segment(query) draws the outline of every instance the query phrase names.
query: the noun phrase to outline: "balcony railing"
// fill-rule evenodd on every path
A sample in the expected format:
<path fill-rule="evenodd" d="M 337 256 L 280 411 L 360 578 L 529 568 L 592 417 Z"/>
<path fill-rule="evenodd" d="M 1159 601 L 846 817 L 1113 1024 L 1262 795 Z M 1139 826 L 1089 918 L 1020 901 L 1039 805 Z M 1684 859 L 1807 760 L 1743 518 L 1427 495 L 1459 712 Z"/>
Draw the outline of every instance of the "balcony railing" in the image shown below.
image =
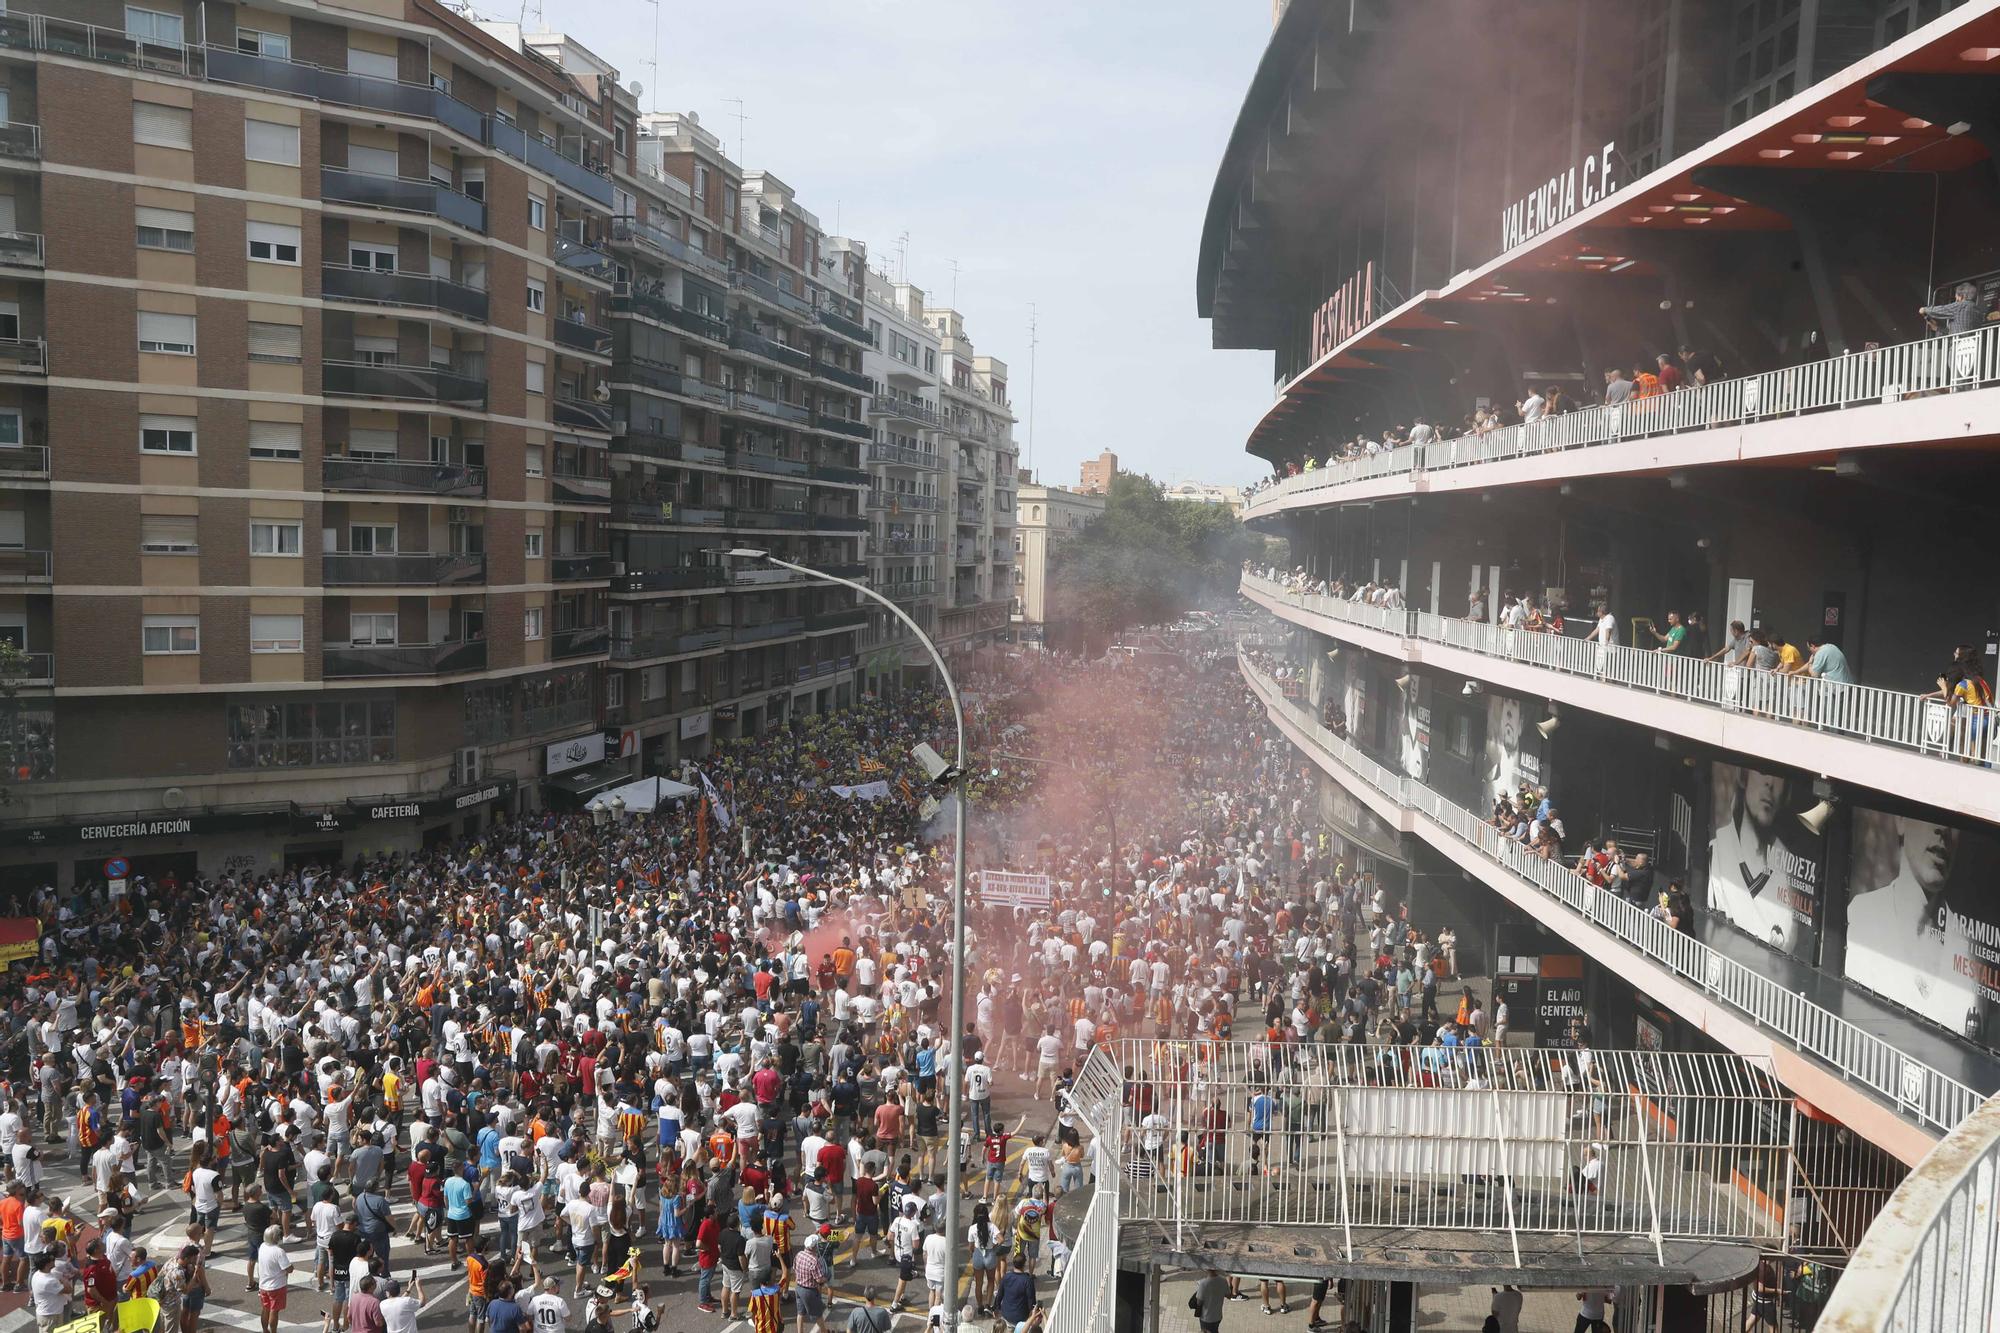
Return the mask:
<path fill-rule="evenodd" d="M 47 446 L 30 445 L 26 446 L 0 446 L 0 482 L 46 479 L 50 471 L 50 454 Z"/>
<path fill-rule="evenodd" d="M 615 267 L 610 257 L 597 247 L 566 237 L 560 237 L 556 246 L 556 264 L 567 270 L 604 281 L 610 281 Z"/>
<path fill-rule="evenodd" d="M 606 504 L 610 501 L 611 481 L 610 476 L 564 472 L 551 472 L 548 478 L 553 499 L 559 503 Z"/>
<path fill-rule="evenodd" d="M 858 627 L 866 623 L 869 614 L 863 608 L 853 607 L 809 613 L 806 618 L 806 629 L 820 631 Z"/>
<path fill-rule="evenodd" d="M 0 123 L 0 158 L 24 161 L 39 161 L 41 156 L 40 139 L 40 127 L 35 124 L 15 122 Z"/>
<path fill-rule="evenodd" d="M 862 394 L 873 392 L 873 381 L 864 374 L 815 359 L 811 373 L 815 376 L 844 386 Z"/>
<path fill-rule="evenodd" d="M 897 492 L 870 491 L 866 504 L 872 509 L 885 509 L 894 512 L 936 512 L 941 510 L 941 497 Z"/>
<path fill-rule="evenodd" d="M 657 631 L 614 637 L 610 641 L 610 655 L 613 660 L 628 661 L 680 655 L 720 647 L 728 638 L 728 627 L 711 627 L 689 631 Z"/>
<path fill-rule="evenodd" d="M 889 556 L 912 556 L 937 554 L 941 547 L 939 539 L 899 538 L 889 538 L 871 544 L 871 552 Z"/>
<path fill-rule="evenodd" d="M 40 233 L 18 232 L 0 233 L 0 266 L 27 268 L 41 268 L 45 266 L 44 238 Z"/>
<path fill-rule="evenodd" d="M 735 469 L 769 475 L 800 478 L 808 478 L 814 469 L 807 462 L 743 449 L 731 449 L 727 455 L 727 465 Z"/>
<path fill-rule="evenodd" d="M 550 556 L 550 571 L 553 582 L 582 582 L 607 580 L 612 577 L 612 559 L 610 551 L 557 553 Z"/>
<path fill-rule="evenodd" d="M 672 500 L 613 499 L 612 521 L 667 526 L 723 526 L 726 516 L 723 509 L 686 506 Z"/>
<path fill-rule="evenodd" d="M 1276 604 L 1397 635 L 1741 714 L 1984 767 L 2000 759 L 2000 708 L 1953 704 L 1921 695 L 1806 676 L 1780 676 L 1768 671 L 1595 642 L 1553 633 L 1538 633 L 1406 610 L 1393 610 L 1293 592 L 1274 580 L 1246 573 L 1244 590 Z"/>
<path fill-rule="evenodd" d="M 484 409 L 487 401 L 487 381 L 435 366 L 328 360 L 322 364 L 322 391 L 330 395 L 433 402 Z"/>
<path fill-rule="evenodd" d="M 822 305 L 814 308 L 814 316 L 820 324 L 834 332 L 857 342 L 873 345 L 871 335 L 864 324 L 839 314 Z"/>
<path fill-rule="evenodd" d="M 1783 982 L 1750 969 L 1637 906 L 1590 883 L 1560 861 L 1543 859 L 1422 783 L 1382 765 L 1326 728 L 1307 708 L 1285 698 L 1281 686 L 1239 650 L 1239 668 L 1275 722 L 1324 769 L 1341 771 L 1432 826 L 1419 826 L 1419 835 L 1466 844 L 1526 889 L 1554 899 L 1582 919 L 1584 929 L 1601 928 L 1728 1007 L 1748 1015 L 1781 1038 L 1838 1071 L 1849 1083 L 1866 1088 L 1925 1127 L 1947 1133 L 1981 1104 L 1981 1094 L 1897 1048 L 1889 1039 L 1864 1030 L 1788 988 Z"/>
<path fill-rule="evenodd" d="M 531 735 L 566 727 L 588 724 L 596 720 L 594 701 L 586 697 L 547 705 L 522 708 L 522 733 Z M 506 734 L 493 737 L 493 743 L 507 739 Z"/>
<path fill-rule="evenodd" d="M 406 82 L 241 52 L 229 47 L 213 46 L 201 49 L 207 80 L 283 92 L 337 105 L 383 111 L 404 116 L 435 121 L 477 142 L 481 139 L 482 117 L 478 111 L 427 84 Z"/>
<path fill-rule="evenodd" d="M 11 547 L 0 547 L 0 584 L 45 583 L 52 579 L 51 554 L 48 550 Z"/>
<path fill-rule="evenodd" d="M 804 632 L 807 623 L 803 617 L 784 617 L 756 624 L 738 625 L 732 628 L 731 639 L 734 643 L 743 644 L 760 642 L 797 635 Z"/>
<path fill-rule="evenodd" d="M 460 497 L 484 497 L 487 492 L 487 477 L 485 468 L 418 461 L 389 460 L 331 455 L 322 459 L 322 487 L 327 490 L 403 494 L 423 494 Z"/>
<path fill-rule="evenodd" d="M 761 357 L 800 372 L 808 372 L 813 359 L 805 352 L 782 343 L 749 329 L 731 326 L 728 335 L 728 343 L 734 349 Z"/>
<path fill-rule="evenodd" d="M 786 290 L 773 280 L 759 276 L 742 269 L 732 269 L 729 274 L 730 286 L 746 291 L 770 304 L 801 315 L 812 314 L 813 307 L 809 301 Z"/>
<path fill-rule="evenodd" d="M 50 686 L 54 684 L 53 659 L 52 652 L 21 652 L 19 659 L 21 670 L 10 673 L 0 673 L 0 680 L 17 686 L 30 687 Z"/>
<path fill-rule="evenodd" d="M 167 74 L 190 75 L 197 67 L 201 49 L 176 42 L 157 42 L 127 35 L 122 29 L 106 28 L 56 17 L 32 14 L 0 15 L 0 47 L 36 51 Z"/>
<path fill-rule="evenodd" d="M 322 295 L 329 299 L 407 308 L 432 309 L 480 322 L 488 320 L 489 299 L 486 291 L 425 274 L 394 272 L 330 264 L 322 266 Z"/>
<path fill-rule="evenodd" d="M 1267 487 L 1248 500 L 1245 514 L 1273 511 L 1284 501 L 1350 482 L 1392 475 L 1409 475 L 1674 434 L 1851 407 L 1895 403 L 1915 395 L 1966 390 L 2000 384 L 2000 325 L 1989 324 L 1968 332 L 1860 352 L 1617 404 L 1591 407 L 1538 421 L 1394 450 L 1357 460 L 1335 461 Z"/>
<path fill-rule="evenodd" d="M 867 445 L 866 458 L 871 463 L 939 469 L 945 465 L 939 455 L 901 445 L 872 441 Z"/>
<path fill-rule="evenodd" d="M 615 594 L 639 594 L 664 591 L 685 591 L 716 587 L 732 581 L 720 567 L 709 565 L 697 565 L 628 572 L 613 576 L 611 591 Z"/>
<path fill-rule="evenodd" d="M 635 290 L 628 284 L 620 284 L 613 294 L 612 309 L 614 314 L 640 314 L 690 333 L 719 342 L 729 341 L 730 327 L 726 321 L 676 304 L 657 294 Z"/>
<path fill-rule="evenodd" d="M 47 343 L 42 339 L 0 338 L 0 374 L 46 375 L 48 371 Z"/>
<path fill-rule="evenodd" d="M 922 423 L 934 427 L 941 425 L 941 417 L 935 405 L 921 400 L 888 393 L 875 393 L 869 401 L 868 408 L 869 414 Z"/>
<path fill-rule="evenodd" d="M 489 146 L 549 176 L 581 197 L 608 208 L 613 198 L 612 184 L 608 177 L 511 124 L 493 117 L 484 119 L 484 138 Z"/>
<path fill-rule="evenodd" d="M 360 553 L 350 552 L 325 552 L 322 556 L 322 584 L 329 586 L 370 586 L 393 585 L 421 586 L 483 583 L 486 576 L 486 563 L 484 554 L 433 552 Z"/>
<path fill-rule="evenodd" d="M 428 215 L 482 234 L 486 229 L 486 205 L 435 181 L 369 174 L 331 166 L 321 166 L 321 191 L 323 200 Z"/>
<path fill-rule="evenodd" d="M 860 469 L 834 464 L 814 464 L 811 469 L 811 478 L 816 481 L 844 485 L 861 485 L 869 483 L 871 479 L 868 473 Z"/>
<path fill-rule="evenodd" d="M 609 407 L 577 398 L 558 396 L 552 400 L 552 420 L 558 425 L 574 429 L 609 433 L 612 428 L 612 416 Z"/>
<path fill-rule="evenodd" d="M 881 586 L 877 589 L 897 602 L 907 602 L 918 598 L 936 595 L 937 581 L 926 579 L 892 583 Z"/>
<path fill-rule="evenodd" d="M 862 517 L 818 513 L 808 510 L 786 510 L 733 508 L 728 510 L 725 526 L 746 529 L 769 530 L 859 532 L 866 530 L 867 522 Z"/>
<path fill-rule="evenodd" d="M 612 335 L 610 331 L 576 319 L 559 318 L 552 321 L 553 341 L 559 346 L 592 355 L 609 356 L 612 351 Z"/>
<path fill-rule="evenodd" d="M 575 627 L 555 630 L 550 639 L 550 650 L 553 657 L 562 659 L 608 653 L 610 645 L 609 629 L 604 625 Z"/>
<path fill-rule="evenodd" d="M 323 677 L 328 679 L 345 678 L 441 675 L 484 670 L 487 663 L 487 644 L 482 640 L 471 642 L 452 642 L 431 644 L 361 645 L 325 645 L 323 651 Z"/>
<path fill-rule="evenodd" d="M 731 406 L 737 410 L 756 413 L 793 424 L 805 424 L 812 414 L 804 406 L 786 402 L 745 390 L 735 390 L 731 396 Z"/>
<path fill-rule="evenodd" d="M 726 261 L 712 257 L 694 248 L 690 243 L 655 225 L 630 217 L 612 218 L 614 241 L 642 244 L 679 262 L 725 278 L 730 270 Z"/>
<path fill-rule="evenodd" d="M 813 428 L 819 431 L 833 433 L 864 441 L 872 441 L 873 432 L 865 423 L 824 413 L 814 413 L 812 420 Z"/>

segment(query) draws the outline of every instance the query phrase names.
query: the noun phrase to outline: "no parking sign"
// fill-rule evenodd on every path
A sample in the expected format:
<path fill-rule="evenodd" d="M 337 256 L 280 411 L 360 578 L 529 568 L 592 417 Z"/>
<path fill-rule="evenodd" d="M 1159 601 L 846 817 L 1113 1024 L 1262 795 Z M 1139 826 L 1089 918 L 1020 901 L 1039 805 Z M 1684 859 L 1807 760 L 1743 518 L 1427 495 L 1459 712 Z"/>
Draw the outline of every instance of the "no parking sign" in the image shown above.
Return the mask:
<path fill-rule="evenodd" d="M 104 864 L 103 871 L 105 878 L 109 880 L 127 878 L 129 871 L 129 862 L 124 858 L 112 858 Z"/>

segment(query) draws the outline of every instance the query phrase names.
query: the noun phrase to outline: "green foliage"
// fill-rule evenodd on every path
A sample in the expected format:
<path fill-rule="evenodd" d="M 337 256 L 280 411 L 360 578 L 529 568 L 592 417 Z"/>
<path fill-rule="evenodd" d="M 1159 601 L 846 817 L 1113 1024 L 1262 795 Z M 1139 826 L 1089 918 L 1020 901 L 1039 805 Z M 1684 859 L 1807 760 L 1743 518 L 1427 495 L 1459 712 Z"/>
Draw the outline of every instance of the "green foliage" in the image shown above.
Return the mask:
<path fill-rule="evenodd" d="M 1234 592 L 1242 563 L 1258 554 L 1263 544 L 1224 506 L 1168 500 L 1151 477 L 1121 471 L 1112 479 L 1105 510 L 1076 539 L 1054 546 L 1049 577 L 1049 621 L 1101 645 L 1126 627 L 1171 622 L 1191 608 L 1218 602 Z"/>

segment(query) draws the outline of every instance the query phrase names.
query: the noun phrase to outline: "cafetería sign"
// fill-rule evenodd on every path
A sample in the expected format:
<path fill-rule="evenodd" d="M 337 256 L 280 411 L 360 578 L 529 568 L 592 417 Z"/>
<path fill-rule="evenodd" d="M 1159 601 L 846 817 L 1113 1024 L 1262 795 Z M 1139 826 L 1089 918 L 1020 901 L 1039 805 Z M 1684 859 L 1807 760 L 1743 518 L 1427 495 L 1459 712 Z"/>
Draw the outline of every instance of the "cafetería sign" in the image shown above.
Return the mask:
<path fill-rule="evenodd" d="M 1556 174 L 1521 199 L 1502 210 L 1502 253 L 1506 253 L 1602 200 L 1617 189 L 1613 176 L 1614 143 L 1607 142 L 1598 152 Z"/>
<path fill-rule="evenodd" d="M 1312 360 L 1318 361 L 1336 347 L 1368 326 L 1376 317 L 1374 263 L 1370 260 L 1312 313 Z"/>

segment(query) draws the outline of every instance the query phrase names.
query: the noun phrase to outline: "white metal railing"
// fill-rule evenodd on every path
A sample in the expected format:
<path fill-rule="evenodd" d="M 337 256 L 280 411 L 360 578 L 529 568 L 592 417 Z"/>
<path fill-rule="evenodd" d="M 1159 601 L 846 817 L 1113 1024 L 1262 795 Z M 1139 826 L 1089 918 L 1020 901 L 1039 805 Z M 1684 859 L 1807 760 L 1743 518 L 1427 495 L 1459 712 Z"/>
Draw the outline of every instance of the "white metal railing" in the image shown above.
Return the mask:
<path fill-rule="evenodd" d="M 1933 1330 L 1986 1330 L 2000 1327 L 2000 1096 L 1975 1111 L 1908 1174 L 1872 1222 L 1815 1326 L 1821 1333 L 1929 1333 Z"/>
<path fill-rule="evenodd" d="M 1352 460 L 1337 460 L 1266 487 L 1246 501 L 1246 517 L 1278 507 L 1278 501 L 1350 482 L 1395 474 L 1413 474 L 1798 414 L 1897 401 L 1915 394 L 1962 390 L 2000 383 L 2000 325 L 1985 325 L 1975 330 L 1842 355 L 1825 360 L 1610 405 L 1599 405 L 1529 423 L 1410 446 Z"/>
<path fill-rule="evenodd" d="M 1518 663 L 1672 697 L 1715 708 L 1989 768 L 2000 760 L 2000 708 L 1959 704 L 1911 693 L 1803 676 L 1781 676 L 1769 671 L 1615 645 L 1608 647 L 1579 638 L 1398 609 L 1394 610 L 1293 591 L 1277 580 L 1245 572 L 1244 589 L 1324 617 Z"/>
<path fill-rule="evenodd" d="M 1090 1202 L 1074 1236 L 1069 1237 L 1070 1253 L 1046 1321 L 1047 1333 L 1112 1333 L 1116 1306 L 1115 1297 L 1120 1245 L 1121 1179 L 1115 1159 L 1121 1136 L 1123 1078 L 1116 1056 L 1103 1045 L 1094 1049 L 1078 1072 L 1069 1094 L 1071 1107 L 1083 1121 L 1094 1139 L 1095 1182 Z"/>
<path fill-rule="evenodd" d="M 1284 697 L 1281 685 L 1239 651 L 1239 669 L 1276 721 L 1309 748 L 1456 840 L 1468 844 L 1514 876 L 1769 1029 L 1797 1049 L 1814 1056 L 1930 1130 L 1947 1133 L 1979 1105 L 1984 1095 L 1897 1049 L 1891 1042 L 1859 1027 L 1618 897 L 1589 883 L 1564 864 L 1539 857 L 1433 789 L 1377 763 L 1329 731 L 1305 707 Z"/>

